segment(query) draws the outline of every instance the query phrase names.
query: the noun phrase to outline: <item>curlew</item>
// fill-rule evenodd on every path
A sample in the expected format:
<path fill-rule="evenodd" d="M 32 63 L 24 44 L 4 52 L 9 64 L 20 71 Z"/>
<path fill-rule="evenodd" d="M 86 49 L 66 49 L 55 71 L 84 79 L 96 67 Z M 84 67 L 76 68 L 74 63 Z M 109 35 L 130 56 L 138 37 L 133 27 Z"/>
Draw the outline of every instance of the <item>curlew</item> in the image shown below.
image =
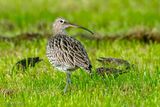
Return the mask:
<path fill-rule="evenodd" d="M 48 58 L 50 63 L 56 68 L 60 71 L 62 71 L 66 73 L 66 85 L 64 89 L 64 91 L 65 93 L 68 87 L 71 83 L 71 73 L 77 69 L 80 68 L 82 68 L 90 74 L 91 74 L 91 70 L 92 66 L 90 60 L 86 51 L 83 45 L 77 40 L 72 37 L 68 36 L 65 30 L 67 28 L 71 27 L 80 28 L 85 30 L 93 34 L 93 32 L 86 28 L 75 24 L 70 23 L 64 19 L 62 18 L 57 18 L 53 24 L 53 34 L 51 38 L 48 41 L 46 52 L 46 54 Z"/>

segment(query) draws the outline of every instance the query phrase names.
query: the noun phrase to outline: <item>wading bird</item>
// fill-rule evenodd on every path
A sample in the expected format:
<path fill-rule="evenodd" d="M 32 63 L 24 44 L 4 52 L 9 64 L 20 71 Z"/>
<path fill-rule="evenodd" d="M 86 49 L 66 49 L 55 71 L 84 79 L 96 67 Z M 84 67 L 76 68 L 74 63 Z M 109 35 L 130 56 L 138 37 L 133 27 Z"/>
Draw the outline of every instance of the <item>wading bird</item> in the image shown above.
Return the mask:
<path fill-rule="evenodd" d="M 83 45 L 77 40 L 72 37 L 68 36 L 65 30 L 67 28 L 71 27 L 80 28 L 85 30 L 93 34 L 93 32 L 88 29 L 78 25 L 70 23 L 64 19 L 62 18 L 57 18 L 53 24 L 53 35 L 48 41 L 46 52 L 46 54 L 48 58 L 50 63 L 55 67 L 61 71 L 65 72 L 66 74 L 66 85 L 64 89 L 64 93 L 65 93 L 68 87 L 71 83 L 71 72 L 77 70 L 75 69 L 81 68 L 85 69 L 89 74 L 91 74 L 91 70 L 92 66 L 90 61 L 88 57 L 88 55 Z"/>

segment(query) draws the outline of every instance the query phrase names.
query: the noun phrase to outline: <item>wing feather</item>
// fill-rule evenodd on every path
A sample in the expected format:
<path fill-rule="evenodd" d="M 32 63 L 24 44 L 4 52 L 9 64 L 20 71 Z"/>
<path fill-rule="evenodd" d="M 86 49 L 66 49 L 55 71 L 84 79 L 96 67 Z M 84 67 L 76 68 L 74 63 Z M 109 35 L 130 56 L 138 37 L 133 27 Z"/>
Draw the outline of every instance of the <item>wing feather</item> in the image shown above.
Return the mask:
<path fill-rule="evenodd" d="M 53 54 L 56 53 L 57 53 L 56 57 L 54 59 L 60 62 L 57 63 L 61 64 L 64 64 L 76 67 L 82 67 L 86 69 L 88 69 L 91 65 L 90 61 L 88 57 L 88 55 L 83 45 L 77 40 L 72 37 L 71 37 L 64 35 L 59 35 L 55 36 L 49 41 L 54 43 L 54 45 L 52 47 Z"/>

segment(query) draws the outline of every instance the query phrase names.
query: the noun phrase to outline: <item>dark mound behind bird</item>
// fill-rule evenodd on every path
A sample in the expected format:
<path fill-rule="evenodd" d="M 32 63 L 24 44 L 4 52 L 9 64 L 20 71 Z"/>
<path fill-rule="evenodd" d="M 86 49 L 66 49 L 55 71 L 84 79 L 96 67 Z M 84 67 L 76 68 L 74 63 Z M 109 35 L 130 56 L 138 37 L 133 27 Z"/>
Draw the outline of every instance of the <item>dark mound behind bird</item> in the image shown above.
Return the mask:
<path fill-rule="evenodd" d="M 101 76 L 108 75 L 112 75 L 116 76 L 127 72 L 133 67 L 128 61 L 123 59 L 117 58 L 107 57 L 109 58 L 103 57 L 101 57 L 96 60 L 102 64 L 102 67 L 100 67 L 96 68 L 96 73 L 99 75 L 103 75 Z"/>
<path fill-rule="evenodd" d="M 30 58 L 25 58 L 19 61 L 13 66 L 12 70 L 15 68 L 21 70 L 19 69 L 25 70 L 29 67 L 34 67 L 36 63 L 40 62 L 41 61 L 43 60 L 38 57 L 28 57 Z"/>

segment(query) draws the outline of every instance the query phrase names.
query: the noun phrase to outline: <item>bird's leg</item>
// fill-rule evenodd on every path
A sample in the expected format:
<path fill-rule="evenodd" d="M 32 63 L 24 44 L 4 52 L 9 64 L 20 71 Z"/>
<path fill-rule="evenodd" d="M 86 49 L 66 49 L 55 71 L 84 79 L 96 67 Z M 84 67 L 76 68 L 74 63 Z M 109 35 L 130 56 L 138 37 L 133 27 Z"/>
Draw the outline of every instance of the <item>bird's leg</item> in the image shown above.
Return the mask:
<path fill-rule="evenodd" d="M 66 93 L 67 90 L 69 85 L 71 84 L 71 74 L 72 73 L 68 72 L 66 74 L 66 85 L 64 89 L 64 93 Z"/>

